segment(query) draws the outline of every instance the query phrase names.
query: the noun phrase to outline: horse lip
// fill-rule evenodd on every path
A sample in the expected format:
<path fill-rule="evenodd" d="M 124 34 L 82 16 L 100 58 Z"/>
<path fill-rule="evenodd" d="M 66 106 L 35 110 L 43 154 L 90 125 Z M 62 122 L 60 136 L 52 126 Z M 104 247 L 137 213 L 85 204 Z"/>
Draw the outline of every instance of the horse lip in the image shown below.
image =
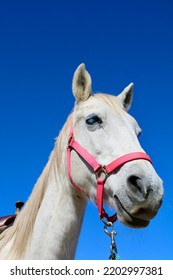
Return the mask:
<path fill-rule="evenodd" d="M 130 227 L 139 228 L 148 226 L 148 225 L 150 221 L 145 220 L 135 217 L 129 213 L 125 207 L 123 205 L 117 195 L 114 195 L 114 197 L 120 206 L 121 207 L 117 207 L 123 209 L 123 211 L 127 214 L 130 219 L 127 220 L 123 215 L 123 217 L 126 224 Z"/>

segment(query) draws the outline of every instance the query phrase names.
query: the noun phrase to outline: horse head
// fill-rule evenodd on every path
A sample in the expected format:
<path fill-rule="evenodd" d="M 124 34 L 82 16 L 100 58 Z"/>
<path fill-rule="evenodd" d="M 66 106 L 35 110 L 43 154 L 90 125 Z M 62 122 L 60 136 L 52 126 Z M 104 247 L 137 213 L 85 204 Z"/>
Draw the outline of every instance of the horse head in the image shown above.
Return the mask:
<path fill-rule="evenodd" d="M 73 114 L 73 132 L 75 139 L 83 149 L 89 153 L 96 162 L 101 163 L 102 166 L 106 166 L 117 159 L 129 154 L 136 153 L 145 154 L 138 140 L 141 129 L 136 121 L 128 112 L 132 102 L 133 92 L 133 83 L 130 84 L 117 96 L 102 93 L 92 94 L 91 87 L 91 78 L 89 74 L 86 70 L 84 64 L 81 64 L 74 73 L 72 88 L 76 101 Z M 157 174 L 150 161 L 143 158 L 138 158 L 123 163 L 104 179 L 104 203 L 117 210 L 117 219 L 126 225 L 137 228 L 147 226 L 151 220 L 157 213 L 162 201 L 163 191 L 162 181 Z M 95 201 L 97 193 L 96 186 L 96 175 L 91 166 L 80 154 L 73 150 L 71 152 L 71 176 L 73 181 L 76 186 L 80 186 L 80 189 L 87 193 L 90 198 Z M 105 174 L 100 174 L 100 177 L 105 176 Z"/>

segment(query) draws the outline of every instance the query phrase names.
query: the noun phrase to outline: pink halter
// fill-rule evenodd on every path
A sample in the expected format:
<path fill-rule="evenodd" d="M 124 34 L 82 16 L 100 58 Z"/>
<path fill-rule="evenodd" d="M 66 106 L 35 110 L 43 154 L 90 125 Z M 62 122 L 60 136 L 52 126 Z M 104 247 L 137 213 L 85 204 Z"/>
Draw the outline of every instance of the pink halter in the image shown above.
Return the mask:
<path fill-rule="evenodd" d="M 67 165 L 68 175 L 72 185 L 75 188 L 86 195 L 89 196 L 85 190 L 75 184 L 72 178 L 71 171 L 71 150 L 75 150 L 84 160 L 87 164 L 88 163 L 93 170 L 96 176 L 97 183 L 97 187 L 96 204 L 98 208 L 99 215 L 101 219 L 105 218 L 109 222 L 114 222 L 117 220 L 117 216 L 115 213 L 113 216 L 109 216 L 106 212 L 103 207 L 104 185 L 106 180 L 114 171 L 118 169 L 123 165 L 128 162 L 141 159 L 146 160 L 152 163 L 151 159 L 150 158 L 146 153 L 140 152 L 135 152 L 127 154 L 116 159 L 109 164 L 104 166 L 97 162 L 97 160 L 87 151 L 74 139 L 73 127 L 71 127 L 71 129 L 68 142 L 67 153 Z"/>

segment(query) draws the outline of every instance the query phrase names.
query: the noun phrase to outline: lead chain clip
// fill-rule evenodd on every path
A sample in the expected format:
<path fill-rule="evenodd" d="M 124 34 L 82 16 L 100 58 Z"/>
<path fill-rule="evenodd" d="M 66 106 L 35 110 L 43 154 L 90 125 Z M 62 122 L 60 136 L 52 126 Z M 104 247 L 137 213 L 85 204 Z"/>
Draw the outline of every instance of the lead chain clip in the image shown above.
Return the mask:
<path fill-rule="evenodd" d="M 116 231 L 113 228 L 113 224 L 109 222 L 109 226 L 108 224 L 110 230 L 108 230 L 106 223 L 104 226 L 104 231 L 106 234 L 107 235 L 111 238 L 110 247 L 110 254 L 109 259 L 112 260 L 119 260 L 120 258 L 117 252 L 117 248 L 115 240 L 115 236 L 117 235 Z"/>

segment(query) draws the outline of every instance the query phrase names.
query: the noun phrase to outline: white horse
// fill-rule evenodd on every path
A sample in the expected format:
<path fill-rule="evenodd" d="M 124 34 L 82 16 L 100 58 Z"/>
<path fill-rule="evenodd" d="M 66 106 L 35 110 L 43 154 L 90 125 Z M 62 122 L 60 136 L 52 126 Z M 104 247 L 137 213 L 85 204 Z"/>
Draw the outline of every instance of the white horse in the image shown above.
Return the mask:
<path fill-rule="evenodd" d="M 18 215 L 13 225 L 4 231 L 0 236 L 0 259 L 73 259 L 74 257 L 85 209 L 88 199 L 92 199 L 97 205 L 101 218 L 114 221 L 117 216 L 109 217 L 103 208 L 103 201 L 116 210 L 118 220 L 129 227 L 145 227 L 156 214 L 161 204 L 163 193 L 162 181 L 156 173 L 149 158 L 142 149 L 138 141 L 138 135 L 142 132 L 134 118 L 127 113 L 130 107 L 132 99 L 133 84 L 128 85 L 117 97 L 106 94 L 91 94 L 91 77 L 82 63 L 74 73 L 72 88 L 76 101 L 73 113 L 68 118 L 56 142 L 47 164 L 36 184 L 29 199 L 23 209 Z"/>

